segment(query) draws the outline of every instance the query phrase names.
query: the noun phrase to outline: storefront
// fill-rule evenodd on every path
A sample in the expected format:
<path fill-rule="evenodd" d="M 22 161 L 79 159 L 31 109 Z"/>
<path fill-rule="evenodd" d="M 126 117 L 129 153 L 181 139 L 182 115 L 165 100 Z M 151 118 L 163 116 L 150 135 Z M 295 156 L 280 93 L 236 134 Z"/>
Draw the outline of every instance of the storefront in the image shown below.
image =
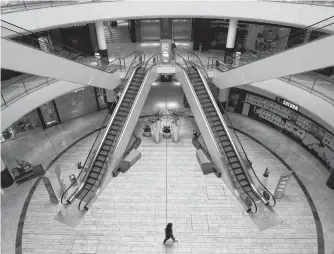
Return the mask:
<path fill-rule="evenodd" d="M 233 112 L 240 114 L 246 117 L 250 117 L 269 125 L 288 136 L 300 144 L 309 151 L 316 157 L 332 172 L 334 171 L 334 134 L 312 119 L 301 113 L 301 107 L 286 99 L 273 96 L 271 98 L 248 91 L 236 88 L 231 88 L 230 94 L 228 100 L 227 110 Z"/>
<path fill-rule="evenodd" d="M 106 94 L 105 89 L 101 89 L 88 86 L 62 96 L 54 100 L 44 104 L 40 107 L 24 116 L 3 132 L 1 136 L 1 140 L 2 142 L 7 140 L 14 139 L 24 136 L 34 131 L 48 128 L 55 125 L 71 120 L 75 118 L 101 110 L 106 109 L 107 107 Z"/>

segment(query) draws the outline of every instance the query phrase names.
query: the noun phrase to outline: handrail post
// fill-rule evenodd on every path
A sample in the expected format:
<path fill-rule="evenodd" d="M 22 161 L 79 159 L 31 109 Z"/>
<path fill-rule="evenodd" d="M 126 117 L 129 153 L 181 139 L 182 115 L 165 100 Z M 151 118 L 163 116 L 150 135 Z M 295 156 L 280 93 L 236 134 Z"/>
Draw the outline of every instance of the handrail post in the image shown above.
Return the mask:
<path fill-rule="evenodd" d="M 24 80 L 22 78 L 22 82 L 25 89 L 25 91 L 28 95 L 28 92 L 24 83 Z"/>
<path fill-rule="evenodd" d="M 7 104 L 1 91 L 1 96 L 5 106 L 7 106 Z"/>

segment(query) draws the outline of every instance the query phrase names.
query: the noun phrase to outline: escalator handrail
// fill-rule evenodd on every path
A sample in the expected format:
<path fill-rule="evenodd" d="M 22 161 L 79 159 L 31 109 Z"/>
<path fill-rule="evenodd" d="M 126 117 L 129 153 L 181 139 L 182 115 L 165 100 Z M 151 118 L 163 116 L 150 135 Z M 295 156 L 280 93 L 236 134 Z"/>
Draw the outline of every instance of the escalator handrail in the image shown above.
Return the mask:
<path fill-rule="evenodd" d="M 160 53 L 156 53 L 158 54 L 155 54 L 149 58 L 146 62 L 145 66 L 143 67 L 144 71 L 145 71 L 148 64 L 150 60 L 156 56 L 158 57 L 158 61 L 156 62 L 159 62 L 159 59 Z"/>
<path fill-rule="evenodd" d="M 271 206 L 268 202 L 264 200 L 262 195 L 260 195 L 258 190 L 254 184 L 250 175 L 246 167 L 245 166 L 243 161 L 228 131 L 227 132 L 228 138 L 229 138 L 234 150 L 235 150 L 238 158 L 243 168 L 249 179 L 250 183 L 252 187 L 261 198 L 262 200 L 265 204 L 267 203 Z M 253 172 L 257 180 L 264 188 L 269 194 L 272 198 L 274 202 L 274 206 L 276 205 L 276 201 L 273 195 L 262 183 L 258 178 L 252 166 L 251 165 L 247 155 L 241 142 L 237 134 L 235 133 L 235 135 L 246 157 L 247 161 L 248 161 Z M 202 74 L 199 69 L 198 70 L 199 74 L 202 78 L 211 100 L 215 100 L 213 101 L 216 102 L 216 101 L 212 95 L 211 90 L 204 77 L 202 77 Z M 215 102 L 214 104 L 216 111 L 218 108 L 218 115 L 225 129 L 228 130 L 228 128 L 224 121 L 223 121 L 219 108 L 216 107 L 216 103 Z M 209 80 L 210 80 L 208 75 L 202 63 L 200 58 L 194 54 L 199 60 L 202 66 L 202 68 L 206 75 L 208 79 Z M 234 132 L 235 132 L 231 121 L 230 120 L 226 112 L 224 111 L 225 114 L 228 120 L 231 125 Z M 219 103 L 221 103 L 220 100 Z M 198 68 L 197 66 L 195 67 Z M 207 90 L 209 89 L 210 91 Z"/>
<path fill-rule="evenodd" d="M 99 152 L 102 147 L 112 125 L 117 114 L 124 97 L 131 83 L 131 81 L 134 76 L 136 72 L 138 67 L 143 63 L 141 62 L 135 67 L 133 73 L 132 71 L 131 77 L 127 82 L 126 86 L 118 102 L 106 129 L 105 133 L 102 138 L 99 146 L 94 155 L 93 160 L 92 160 L 86 175 L 81 185 L 74 194 L 79 194 L 82 190 L 82 189 L 85 185 L 89 176 L 89 172 L 91 171 L 92 166 L 96 160 L 98 156 Z M 85 209 L 81 210 L 80 207 L 83 200 L 92 188 L 94 186 L 92 185 L 89 190 L 81 199 L 78 206 L 78 210 L 82 212 Z M 105 161 L 110 151 L 110 149 L 101 167 L 105 166 Z M 99 172 L 97 178 L 100 174 L 100 172 Z M 100 187 L 102 183 L 101 181 L 100 185 Z M 115 147 L 114 152 L 116 149 Z M 98 190 L 94 191 L 97 192 Z"/>
<path fill-rule="evenodd" d="M 132 149 L 134 145 L 137 141 L 138 140 L 140 140 L 139 136 L 138 138 L 133 132 L 132 135 L 133 136 L 135 137 L 135 141 L 133 143 L 125 152 L 123 156 L 124 157 L 128 155 L 128 154 Z"/>
<path fill-rule="evenodd" d="M 135 106 L 137 102 L 143 89 L 149 74 L 151 70 L 157 63 L 156 63 L 151 66 L 148 69 L 143 79 L 142 84 L 132 105 L 128 115 L 127 119 L 124 124 L 122 129 L 121 134 L 116 142 L 117 142 L 115 147 L 113 151 L 117 151 L 117 149 L 121 140 L 123 133 L 124 135 L 124 130 L 126 127 L 129 121 L 129 117 L 132 113 L 134 110 L 134 104 Z M 101 187 L 103 184 L 106 178 L 107 177 L 104 177 L 101 182 L 98 189 L 95 192 L 94 196 L 88 201 L 86 203 L 84 207 L 84 210 L 88 210 L 89 208 L 97 197 L 98 195 L 101 191 Z M 136 73 L 137 68 L 141 68 L 138 66 L 142 65 L 142 62 L 135 67 L 134 75 Z M 134 76 L 133 74 L 129 81 L 127 86 L 128 88 Z M 80 204 L 79 205 L 79 211 L 80 209 Z M 125 95 L 125 92 L 122 94 Z M 81 199 L 80 203 L 82 202 L 82 200 Z"/>
<path fill-rule="evenodd" d="M 66 198 L 68 203 L 72 202 L 70 201 L 76 194 L 80 192 L 84 185 L 87 179 L 93 163 L 94 161 L 97 157 L 98 153 L 102 146 L 103 142 L 108 134 L 108 130 L 109 130 L 115 117 L 125 94 L 129 86 L 129 81 L 122 93 L 120 98 L 117 103 L 110 120 L 107 126 L 107 130 L 103 136 L 101 140 L 101 142 L 96 151 L 92 161 L 91 160 L 91 164 L 88 167 L 87 173 L 83 181 L 76 191 L 75 190 L 71 196 L 72 197 Z M 126 77 L 131 69 L 131 67 L 133 64 L 135 59 L 140 56 L 143 55 L 145 59 L 145 54 L 141 53 L 140 52 L 133 60 L 126 74 L 122 83 L 127 82 Z M 89 157 L 90 153 L 89 153 L 86 159 L 86 163 Z M 96 139 L 94 142 L 95 145 L 95 143 L 99 136 L 98 135 Z M 90 151 L 91 152 L 94 146 L 94 145 L 93 145 Z M 134 76 L 135 72 L 131 75 Z M 142 64 L 142 63 L 143 62 L 139 63 Z M 108 117 L 108 116 L 109 115 L 105 116 Z"/>
<path fill-rule="evenodd" d="M 179 56 L 185 63 L 186 65 L 187 71 L 189 68 L 187 61 L 179 54 L 175 52 L 175 55 Z M 183 69 L 182 65 L 180 65 L 182 68 Z"/>
<path fill-rule="evenodd" d="M 187 72 L 182 66 L 181 64 L 177 63 L 181 68 L 190 87 L 191 92 L 195 100 L 197 105 L 201 105 L 192 85 L 192 83 L 189 78 Z M 205 124 L 208 130 L 209 130 L 209 134 L 216 144 L 217 149 L 219 146 L 216 139 L 213 134 L 210 126 L 204 112 L 202 107 L 200 106 L 199 106 L 201 114 L 205 120 Z M 242 198 L 238 190 L 233 186 L 233 190 L 235 191 L 237 197 L 245 204 L 247 208 L 251 210 Z M 257 211 L 257 206 L 255 202 L 251 196 L 245 191 L 245 194 L 251 199 L 253 203 L 256 211 L 251 213 L 256 213 Z M 223 159 L 224 155 L 220 152 L 219 151 L 220 159 L 222 162 L 224 166 L 226 158 Z M 231 184 L 233 185 L 233 182 L 231 177 L 229 173 L 227 171 L 227 176 Z M 203 81 L 204 81 L 202 77 L 201 75 L 202 82 Z M 214 105 L 215 107 L 215 103 L 211 103 Z M 219 113 L 217 110 L 217 114 L 219 115 Z M 198 72 L 200 74 L 199 69 Z M 208 94 L 210 95 L 209 91 Z"/>

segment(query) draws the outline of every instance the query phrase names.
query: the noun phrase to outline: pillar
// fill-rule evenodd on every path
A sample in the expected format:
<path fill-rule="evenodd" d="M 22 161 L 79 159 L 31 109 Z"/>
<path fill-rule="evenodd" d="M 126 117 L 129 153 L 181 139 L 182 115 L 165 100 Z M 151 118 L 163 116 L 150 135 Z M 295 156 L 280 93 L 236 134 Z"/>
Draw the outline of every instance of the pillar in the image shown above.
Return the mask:
<path fill-rule="evenodd" d="M 233 49 L 234 47 L 236 35 L 237 29 L 238 20 L 234 19 L 230 19 L 229 21 L 229 25 L 227 39 L 226 48 L 229 49 Z"/>
<path fill-rule="evenodd" d="M 95 24 L 97 38 L 98 46 L 98 51 L 102 59 L 106 59 L 109 63 L 107 47 L 106 42 L 104 31 L 104 26 L 102 21 L 96 21 Z"/>
<path fill-rule="evenodd" d="M 226 109 L 229 95 L 230 93 L 230 89 L 228 88 L 224 88 L 226 89 L 220 89 L 219 92 L 219 99 L 222 104 L 224 108 L 225 109 Z"/>
<path fill-rule="evenodd" d="M 227 38 L 226 47 L 226 52 L 224 58 L 225 63 L 227 60 L 227 56 L 232 56 L 233 51 L 235 43 L 236 34 L 237 30 L 237 25 L 238 21 L 235 19 L 230 19 L 229 21 L 229 25 Z"/>

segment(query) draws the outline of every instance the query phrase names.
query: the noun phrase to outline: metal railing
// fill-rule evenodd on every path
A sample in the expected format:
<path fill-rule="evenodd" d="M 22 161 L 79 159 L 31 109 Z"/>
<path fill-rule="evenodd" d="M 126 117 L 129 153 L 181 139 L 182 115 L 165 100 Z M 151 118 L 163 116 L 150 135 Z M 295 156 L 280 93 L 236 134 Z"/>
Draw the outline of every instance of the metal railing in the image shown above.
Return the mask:
<path fill-rule="evenodd" d="M 297 87 L 307 91 L 316 96 L 326 101 L 334 106 L 334 79 L 333 79 L 322 77 L 313 72 L 307 72 L 309 73 L 304 73 L 286 76 L 279 78 L 279 79 Z"/>
<path fill-rule="evenodd" d="M 9 0 L 7 1 L 1 1 L 1 13 L 5 14 L 6 13 L 25 11 L 36 9 L 51 8 L 63 6 L 74 5 L 88 4 L 92 3 L 107 2 L 113 2 L 122 1 L 120 0 L 75 0 L 69 1 L 65 0 L 65 1 L 56 0 L 52 1 L 53 0 L 45 1 L 38 0 L 34 1 L 27 1 L 23 0 L 21 1 Z"/>
<path fill-rule="evenodd" d="M 13 82 L 5 86 L 4 87 L 2 83 L 1 96 L 1 108 L 3 108 L 7 107 L 24 96 L 29 94 L 41 88 L 49 85 L 57 81 L 56 79 L 44 77 L 40 77 L 30 76 L 31 77 L 26 77 Z"/>

